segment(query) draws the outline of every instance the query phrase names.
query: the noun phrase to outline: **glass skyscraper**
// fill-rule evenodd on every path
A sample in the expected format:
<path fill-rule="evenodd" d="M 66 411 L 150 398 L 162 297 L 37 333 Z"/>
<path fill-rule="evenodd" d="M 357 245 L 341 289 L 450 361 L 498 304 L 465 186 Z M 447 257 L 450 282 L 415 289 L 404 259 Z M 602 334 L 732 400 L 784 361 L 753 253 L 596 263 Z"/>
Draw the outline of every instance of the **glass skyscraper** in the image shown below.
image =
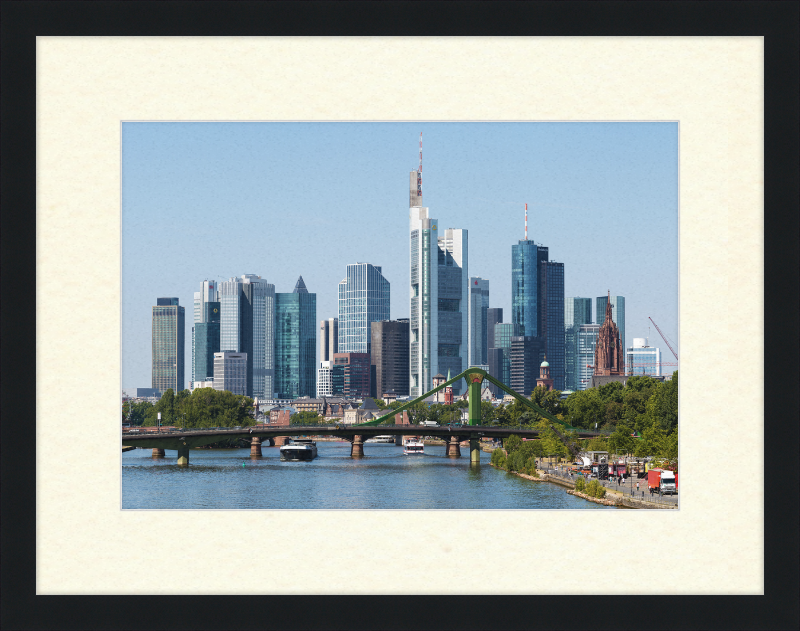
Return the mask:
<path fill-rule="evenodd" d="M 301 276 L 292 293 L 275 293 L 275 398 L 294 399 L 304 396 L 314 397 L 316 385 L 316 294 L 309 293 Z"/>
<path fill-rule="evenodd" d="M 437 345 L 438 349 L 437 370 L 443 374 L 458 374 L 468 367 L 469 335 L 468 233 L 465 229 L 447 229 L 440 233 L 437 243 L 438 278 L 437 299 L 436 304 L 438 308 Z M 453 394 L 459 395 L 463 384 L 459 381 L 452 385 Z"/>
<path fill-rule="evenodd" d="M 519 331 L 519 326 L 513 323 L 499 323 L 495 325 L 494 334 L 495 347 L 502 352 L 501 356 L 496 358 L 494 362 L 500 361 L 496 368 L 497 374 L 491 371 L 493 369 L 490 363 L 490 373 L 491 375 L 506 385 L 513 388 L 511 385 L 511 350 L 513 337 L 518 337 Z"/>
<path fill-rule="evenodd" d="M 661 356 L 660 349 L 656 347 L 648 347 L 648 338 L 633 338 L 633 346 L 627 349 L 627 353 L 626 362 L 627 374 L 634 375 L 640 375 L 661 376 Z"/>
<path fill-rule="evenodd" d="M 577 386 L 574 390 L 584 390 L 591 387 L 591 382 L 594 371 L 595 350 L 597 345 L 599 330 L 601 325 L 597 324 L 582 324 L 578 326 L 576 338 L 576 380 Z"/>
<path fill-rule="evenodd" d="M 205 381 L 213 378 L 214 370 L 214 354 L 220 351 L 220 302 L 204 302 L 202 306 L 203 311 L 201 321 L 194 324 L 193 331 L 194 344 L 193 357 L 194 364 L 193 369 L 194 381 Z"/>
<path fill-rule="evenodd" d="M 620 342 L 623 348 L 627 348 L 625 333 L 625 297 L 621 296 L 611 296 L 612 312 L 612 321 L 617 325 L 620 335 Z M 608 302 L 608 296 L 601 296 L 596 298 L 596 323 L 602 325 L 605 316 L 606 306 Z"/>
<path fill-rule="evenodd" d="M 565 389 L 574 391 L 578 389 L 577 333 L 580 325 L 592 323 L 592 298 L 570 297 L 565 299 L 564 310 L 565 342 Z"/>
<path fill-rule="evenodd" d="M 528 336 L 537 336 L 539 319 L 538 308 L 539 273 L 538 268 L 538 247 L 532 240 L 520 240 L 517 245 L 512 245 L 512 322 L 519 326 L 519 335 Z"/>
<path fill-rule="evenodd" d="M 410 387 L 411 397 L 418 397 L 432 388 L 432 376 L 438 373 L 438 268 L 436 264 L 438 256 L 438 220 L 429 217 L 428 208 L 415 206 L 410 208 L 410 349 L 409 353 Z"/>
<path fill-rule="evenodd" d="M 469 282 L 469 366 L 487 365 L 488 361 L 488 321 L 489 299 L 489 281 L 478 277 L 470 277 Z"/>
<path fill-rule="evenodd" d="M 176 393 L 186 388 L 184 380 L 185 348 L 185 309 L 179 305 L 178 298 L 157 298 L 157 305 L 152 307 L 152 378 L 151 387 L 163 393 L 170 388 Z"/>
<path fill-rule="evenodd" d="M 338 353 L 369 353 L 371 345 L 371 322 L 390 320 L 390 284 L 381 273 L 382 268 L 366 263 L 357 263 L 347 265 L 346 277 L 338 285 Z"/>
<path fill-rule="evenodd" d="M 193 325 L 202 322 L 207 312 L 205 305 L 210 302 L 218 302 L 217 291 L 217 285 L 215 281 L 205 279 L 201 285 L 201 291 L 194 293 L 194 298 Z M 192 331 L 192 338 L 191 342 L 192 356 L 191 371 L 192 369 L 191 380 L 192 384 L 196 381 L 206 379 L 201 375 L 197 380 L 195 370 L 197 364 L 195 356 L 196 345 L 195 340 L 195 328 L 193 326 Z"/>

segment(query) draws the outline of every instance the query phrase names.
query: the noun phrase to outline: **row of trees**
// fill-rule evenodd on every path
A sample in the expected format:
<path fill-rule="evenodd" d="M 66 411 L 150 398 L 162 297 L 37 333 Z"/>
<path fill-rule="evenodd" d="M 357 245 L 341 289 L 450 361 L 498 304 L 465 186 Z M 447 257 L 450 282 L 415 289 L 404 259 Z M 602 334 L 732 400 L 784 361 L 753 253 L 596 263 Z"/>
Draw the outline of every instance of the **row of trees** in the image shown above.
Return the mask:
<path fill-rule="evenodd" d="M 252 414 L 253 399 L 226 391 L 219 391 L 212 388 L 199 388 L 191 392 L 183 390 L 175 394 L 173 389 L 168 389 L 157 403 L 141 402 L 133 403 L 128 401 L 123 404 L 122 420 L 130 419 L 131 424 L 135 426 L 153 426 L 158 424 L 158 413 L 161 412 L 161 425 L 192 428 L 249 426 L 255 423 Z"/>

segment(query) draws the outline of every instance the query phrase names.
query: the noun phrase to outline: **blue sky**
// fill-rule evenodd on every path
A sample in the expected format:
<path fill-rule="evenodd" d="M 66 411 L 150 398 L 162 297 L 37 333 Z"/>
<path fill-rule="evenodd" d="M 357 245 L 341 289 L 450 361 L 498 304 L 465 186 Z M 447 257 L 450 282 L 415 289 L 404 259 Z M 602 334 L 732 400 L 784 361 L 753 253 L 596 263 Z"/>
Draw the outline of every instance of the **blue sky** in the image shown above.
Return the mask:
<path fill-rule="evenodd" d="M 550 259 L 565 263 L 565 296 L 625 295 L 627 344 L 649 334 L 651 345 L 661 347 L 663 362 L 676 361 L 647 319 L 650 315 L 673 343 L 678 341 L 678 123 L 134 123 L 122 125 L 122 389 L 151 386 L 151 309 L 157 297 L 177 296 L 186 310 L 186 381 L 190 376 L 193 295 L 204 279 L 222 280 L 246 273 L 260 274 L 282 292 L 291 292 L 299 275 L 317 296 L 317 320 L 337 316 L 337 286 L 350 262 L 378 264 L 391 284 L 391 318 L 408 317 L 408 173 L 417 167 L 419 132 L 423 132 L 423 200 L 440 227 L 469 230 L 469 274 L 490 280 L 490 307 L 502 307 L 507 322 L 511 297 L 511 246 L 524 236 L 524 204 L 528 202 L 528 237 L 549 247 Z"/>

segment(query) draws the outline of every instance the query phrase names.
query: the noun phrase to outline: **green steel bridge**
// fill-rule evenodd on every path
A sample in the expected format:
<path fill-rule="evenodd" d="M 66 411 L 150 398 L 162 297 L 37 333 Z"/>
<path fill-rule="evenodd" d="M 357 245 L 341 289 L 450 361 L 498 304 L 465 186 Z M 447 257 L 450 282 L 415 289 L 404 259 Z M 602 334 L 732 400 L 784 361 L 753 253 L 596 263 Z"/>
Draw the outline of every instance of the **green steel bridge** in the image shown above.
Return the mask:
<path fill-rule="evenodd" d="M 268 440 L 272 445 L 277 437 L 287 436 L 320 435 L 338 436 L 351 442 L 351 456 L 356 457 L 364 456 L 364 441 L 373 436 L 389 434 L 438 437 L 446 441 L 448 456 L 460 456 L 460 443 L 469 439 L 471 462 L 478 462 L 480 457 L 480 439 L 486 437 L 504 439 L 513 434 L 528 438 L 538 438 L 539 429 L 504 427 L 481 424 L 481 386 L 484 380 L 494 384 L 549 421 L 552 429 L 573 455 L 577 455 L 577 446 L 563 434 L 564 430 L 577 432 L 580 438 L 590 438 L 601 434 L 573 427 L 535 404 L 529 399 L 519 394 L 481 369 L 471 367 L 426 393 L 371 421 L 355 424 L 338 423 L 318 426 L 283 425 L 252 427 L 175 430 L 165 433 L 127 433 L 122 438 L 123 445 L 162 450 L 166 449 L 178 451 L 178 465 L 189 465 L 189 449 L 216 442 L 224 438 L 238 438 L 251 440 L 251 455 L 260 457 L 262 440 Z M 388 424 L 398 415 L 443 389 L 462 379 L 466 380 L 468 387 L 468 422 L 464 424 L 433 426 L 409 424 Z"/>

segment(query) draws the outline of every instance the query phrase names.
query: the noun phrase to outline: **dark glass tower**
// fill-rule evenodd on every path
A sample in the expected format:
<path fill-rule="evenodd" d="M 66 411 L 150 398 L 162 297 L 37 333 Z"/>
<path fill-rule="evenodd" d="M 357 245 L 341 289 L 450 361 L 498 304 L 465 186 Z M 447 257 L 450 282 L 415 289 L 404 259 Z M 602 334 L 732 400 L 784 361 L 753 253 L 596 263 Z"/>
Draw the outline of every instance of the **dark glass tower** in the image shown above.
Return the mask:
<path fill-rule="evenodd" d="M 294 399 L 304 396 L 315 397 L 316 383 L 316 294 L 309 293 L 301 276 L 292 293 L 275 293 L 275 398 Z"/>
<path fill-rule="evenodd" d="M 375 385 L 372 393 L 378 398 L 382 398 L 384 393 L 394 390 L 397 396 L 409 396 L 409 319 L 402 319 L 394 321 L 389 320 L 371 323 L 371 363 L 374 367 Z"/>
<path fill-rule="evenodd" d="M 565 389 L 575 391 L 582 389 L 579 382 L 578 349 L 578 332 L 582 324 L 592 324 L 592 298 L 570 297 L 565 299 L 564 321 L 565 331 Z"/>
<path fill-rule="evenodd" d="M 194 324 L 194 373 L 196 381 L 205 381 L 213 377 L 214 371 L 214 353 L 220 352 L 220 329 L 221 325 L 220 314 L 220 302 L 206 302 L 201 305 L 203 312 L 203 320 Z"/>

